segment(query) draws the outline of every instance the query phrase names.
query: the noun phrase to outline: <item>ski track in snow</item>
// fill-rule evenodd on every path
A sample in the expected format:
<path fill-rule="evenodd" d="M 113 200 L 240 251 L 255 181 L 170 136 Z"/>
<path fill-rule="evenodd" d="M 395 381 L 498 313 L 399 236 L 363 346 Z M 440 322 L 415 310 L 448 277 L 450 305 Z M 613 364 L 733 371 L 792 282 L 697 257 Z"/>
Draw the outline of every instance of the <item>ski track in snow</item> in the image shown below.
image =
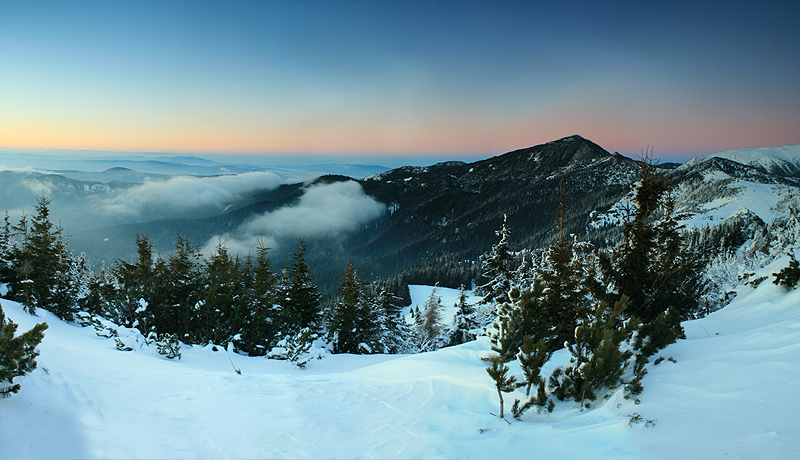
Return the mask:
<path fill-rule="evenodd" d="M 582 413 L 573 402 L 558 402 L 554 414 L 527 413 L 522 421 L 499 419 L 497 395 L 480 359 L 489 352 L 486 338 L 457 347 L 417 355 L 327 356 L 300 369 L 287 362 L 247 357 L 203 347 L 182 347 L 182 360 L 172 362 L 158 355 L 154 347 L 138 347 L 132 352 L 116 351 L 113 340 L 96 337 L 93 329 L 62 323 L 45 311 L 31 318 L 17 304 L 2 299 L 4 313 L 25 331 L 41 320 L 49 322 L 36 371 L 20 379 L 21 393 L 0 402 L 0 459 L 308 458 L 481 458 L 718 459 L 778 459 L 795 457 L 800 447 L 800 368 L 800 289 L 790 292 L 771 283 L 771 277 L 757 288 L 742 287 L 731 305 L 702 319 L 684 323 L 687 337 L 658 354 L 678 360 L 649 366 L 639 406 L 623 398 L 621 390 Z M 652 428 L 628 423 L 633 412 L 656 423 Z M 761 271 L 766 276 L 789 264 L 786 256 Z M 431 290 L 420 287 L 416 301 L 423 302 Z M 506 395 L 506 410 L 523 394 Z M 238 376 L 229 360 L 243 372 Z M 566 358 L 558 352 L 552 361 Z"/>

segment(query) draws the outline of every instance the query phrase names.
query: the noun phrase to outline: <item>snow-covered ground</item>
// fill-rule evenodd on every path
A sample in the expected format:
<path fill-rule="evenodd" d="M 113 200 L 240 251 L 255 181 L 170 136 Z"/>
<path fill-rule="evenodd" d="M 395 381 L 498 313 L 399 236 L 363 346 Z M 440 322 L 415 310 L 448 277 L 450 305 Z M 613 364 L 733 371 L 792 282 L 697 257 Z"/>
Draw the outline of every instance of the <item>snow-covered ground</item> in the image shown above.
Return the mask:
<path fill-rule="evenodd" d="M 441 304 L 442 322 L 447 325 L 453 324 L 454 318 L 456 313 L 459 294 L 459 290 L 450 288 L 426 286 L 427 285 L 408 285 L 411 299 L 411 304 L 402 311 L 404 317 L 409 324 L 413 324 L 414 320 L 411 316 L 411 309 L 418 309 L 423 312 L 426 303 L 434 292 L 439 299 Z M 481 298 L 472 294 L 472 291 L 464 291 L 467 296 L 466 301 L 471 304 L 477 303 Z"/>
<path fill-rule="evenodd" d="M 737 215 L 748 211 L 768 224 L 778 217 L 786 214 L 790 206 L 798 203 L 798 187 L 779 183 L 765 184 L 733 177 L 723 171 L 714 170 L 703 173 L 703 186 L 681 186 L 677 188 L 676 214 L 688 213 L 689 217 L 682 220 L 681 224 L 687 228 L 696 228 L 711 227 Z M 623 222 L 628 214 L 627 210 L 633 201 L 633 192 L 616 203 L 607 211 L 603 213 L 593 212 L 588 226 L 595 229 L 611 226 L 618 226 Z"/>
<path fill-rule="evenodd" d="M 800 144 L 794 144 L 785 146 L 744 149 L 739 149 L 720 152 L 705 156 L 699 156 L 690 160 L 687 165 L 696 164 L 715 157 L 724 158 L 744 164 L 763 168 L 771 172 L 781 172 L 787 174 L 795 173 L 800 167 Z"/>
<path fill-rule="evenodd" d="M 741 287 L 733 303 L 705 318 L 684 323 L 687 337 L 659 353 L 678 361 L 651 365 L 639 406 L 622 398 L 621 392 L 581 413 L 573 403 L 559 403 L 552 414 L 527 413 L 522 421 L 498 419 L 497 395 L 480 359 L 490 347 L 486 338 L 465 345 L 417 355 L 387 356 L 328 355 L 300 369 L 288 362 L 246 357 L 207 347 L 183 347 L 180 362 L 160 357 L 153 346 L 136 346 L 133 352 L 116 351 L 113 340 L 98 337 L 93 329 L 64 323 L 42 310 L 40 317 L 30 317 L 15 303 L 2 300 L 4 312 L 25 331 L 41 320 L 49 323 L 35 372 L 20 379 L 21 393 L 0 402 L 0 459 L 42 458 L 130 459 L 171 458 L 493 458 L 774 459 L 797 458 L 800 440 L 800 289 L 790 292 L 771 283 L 772 276 L 757 287 Z M 789 264 L 786 256 L 761 271 L 765 277 Z M 654 424 L 629 424 L 633 413 Z M 423 303 L 431 290 L 413 297 Z"/>
<path fill-rule="evenodd" d="M 693 215 L 681 223 L 688 228 L 701 228 L 706 225 L 711 226 L 722 222 L 740 213 L 748 211 L 757 216 L 764 222 L 769 223 L 778 216 L 786 212 L 790 203 L 797 203 L 797 188 L 779 184 L 764 184 L 738 179 L 732 180 L 723 173 L 715 172 L 720 176 L 725 176 L 720 182 L 726 180 L 731 181 L 723 186 L 731 191 L 731 196 L 717 198 L 704 203 L 688 202 L 679 197 L 679 212 L 688 212 Z M 714 183 L 715 177 L 706 177 L 706 183 Z"/>

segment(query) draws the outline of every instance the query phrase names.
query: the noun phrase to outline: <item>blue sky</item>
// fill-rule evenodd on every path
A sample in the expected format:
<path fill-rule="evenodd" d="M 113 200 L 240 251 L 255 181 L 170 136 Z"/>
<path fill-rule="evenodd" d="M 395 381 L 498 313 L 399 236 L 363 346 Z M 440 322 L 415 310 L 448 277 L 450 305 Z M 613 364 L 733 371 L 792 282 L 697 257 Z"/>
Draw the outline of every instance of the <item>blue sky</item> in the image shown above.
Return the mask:
<path fill-rule="evenodd" d="M 212 1 L 0 2 L 0 85 L 4 95 L 0 110 L 0 147 L 189 153 L 362 155 L 373 157 L 434 155 L 457 158 L 485 157 L 578 133 L 613 151 L 633 156 L 649 144 L 655 146 L 656 155 L 668 160 L 735 148 L 783 145 L 800 142 L 800 5 L 796 2 L 665 2 L 343 1 Z"/>

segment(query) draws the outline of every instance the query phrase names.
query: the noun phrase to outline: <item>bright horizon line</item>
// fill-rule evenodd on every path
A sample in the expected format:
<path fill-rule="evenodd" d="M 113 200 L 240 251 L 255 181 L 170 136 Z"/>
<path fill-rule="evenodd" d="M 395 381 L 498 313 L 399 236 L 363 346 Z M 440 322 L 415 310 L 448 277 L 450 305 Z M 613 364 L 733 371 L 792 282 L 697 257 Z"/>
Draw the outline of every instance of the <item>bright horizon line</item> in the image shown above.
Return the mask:
<path fill-rule="evenodd" d="M 378 160 L 387 160 L 391 163 L 396 163 L 400 160 L 419 160 L 438 159 L 435 161 L 478 161 L 518 150 L 532 147 L 572 136 L 570 135 L 500 151 L 460 151 L 454 150 L 432 151 L 409 151 L 403 152 L 374 150 L 370 152 L 359 151 L 236 151 L 180 149 L 146 150 L 122 149 L 64 148 L 13 146 L 0 146 L 0 154 L 60 155 L 79 154 L 96 157 L 106 155 L 181 156 L 212 157 L 217 161 L 227 158 L 240 160 L 244 159 L 261 160 L 280 160 L 283 165 L 287 159 L 298 160 L 297 163 L 308 164 L 313 161 L 330 160 L 337 162 L 354 163 L 358 161 L 370 160 L 376 165 L 380 165 Z M 624 156 L 632 158 L 638 157 L 640 152 L 648 148 L 654 148 L 656 157 L 663 162 L 684 162 L 701 155 L 706 155 L 733 150 L 778 147 L 800 144 L 800 142 L 785 144 L 750 146 L 716 149 L 700 148 L 672 150 L 659 155 L 658 146 L 648 145 L 637 149 L 614 149 L 581 134 L 574 134 L 595 143 L 610 153 L 619 153 Z"/>

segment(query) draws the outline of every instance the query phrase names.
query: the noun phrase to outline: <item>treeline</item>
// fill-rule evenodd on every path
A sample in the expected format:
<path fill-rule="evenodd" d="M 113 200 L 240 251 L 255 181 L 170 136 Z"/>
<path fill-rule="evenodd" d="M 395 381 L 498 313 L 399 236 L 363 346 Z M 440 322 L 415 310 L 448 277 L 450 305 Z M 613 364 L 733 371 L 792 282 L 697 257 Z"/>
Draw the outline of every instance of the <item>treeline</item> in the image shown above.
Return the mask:
<path fill-rule="evenodd" d="M 136 236 L 137 258 L 132 262 L 119 260 L 110 268 L 90 269 L 82 256 L 72 255 L 62 229 L 55 227 L 49 220 L 49 200 L 44 197 L 37 203 L 33 217 L 23 216 L 17 225 L 11 225 L 7 215 L 0 239 L 0 281 L 5 285 L 6 297 L 21 303 L 32 315 L 40 308 L 50 311 L 63 320 L 72 321 L 79 312 L 108 319 L 121 326 L 135 328 L 145 336 L 191 344 L 233 344 L 237 351 L 253 356 L 262 356 L 292 340 L 326 339 L 334 352 L 361 353 L 396 353 L 415 350 L 413 333 L 399 315 L 408 291 L 389 279 L 366 282 L 359 280 L 352 264 L 344 268 L 343 280 L 337 294 L 326 301 L 315 284 L 306 257 L 306 244 L 301 240 L 290 264 L 277 272 L 272 271 L 268 248 L 258 247 L 255 256 L 240 257 L 232 254 L 221 243 L 209 257 L 204 257 L 185 237 L 177 236 L 174 252 L 167 257 L 154 257 L 152 242 L 144 235 Z"/>

